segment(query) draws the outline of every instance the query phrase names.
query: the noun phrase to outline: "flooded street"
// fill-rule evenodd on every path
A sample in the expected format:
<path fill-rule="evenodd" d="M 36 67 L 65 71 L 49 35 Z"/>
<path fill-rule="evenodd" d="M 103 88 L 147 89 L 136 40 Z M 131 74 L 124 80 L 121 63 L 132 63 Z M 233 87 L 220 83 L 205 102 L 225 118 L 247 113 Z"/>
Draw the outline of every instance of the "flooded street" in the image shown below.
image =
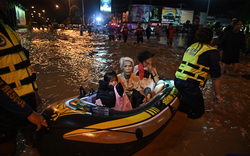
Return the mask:
<path fill-rule="evenodd" d="M 118 42 L 108 42 L 107 36 L 97 35 L 88 36 L 88 33 L 84 33 L 83 36 L 79 36 L 79 32 L 75 30 L 63 30 L 59 29 L 54 31 L 38 30 L 24 30 L 17 30 L 24 47 L 30 51 L 30 57 L 31 63 L 37 73 L 37 81 L 39 92 L 44 104 L 42 109 L 55 102 L 74 96 L 79 95 L 79 87 L 83 86 L 87 92 L 90 88 L 97 89 L 99 79 L 102 78 L 105 72 L 113 70 L 117 73 L 121 73 L 119 66 L 119 59 L 124 56 L 128 56 L 135 60 L 135 64 L 140 64 L 136 58 L 138 53 L 145 49 L 156 54 L 153 58 L 153 65 L 157 70 L 159 75 L 162 77 L 174 78 L 175 73 L 179 66 L 185 49 L 186 37 L 178 36 L 178 40 L 174 40 L 174 46 L 170 48 L 164 44 L 160 44 L 153 38 L 141 45 L 135 44 L 135 38 L 129 38 L 128 43 Z M 222 103 L 219 104 L 212 101 L 214 95 L 211 78 L 209 79 L 203 92 L 205 103 L 206 112 L 201 118 L 196 120 L 188 119 L 184 113 L 178 112 L 156 139 L 147 146 L 132 156 L 150 156 L 154 155 L 161 156 L 213 156 L 215 155 L 224 156 L 228 154 L 250 155 L 250 59 L 250 55 L 244 56 L 241 52 L 240 61 L 240 71 L 242 76 L 235 77 L 228 75 L 222 75 L 221 80 L 221 89 Z M 23 142 L 19 140 L 19 145 Z M 167 41 L 160 40 L 162 43 Z"/>

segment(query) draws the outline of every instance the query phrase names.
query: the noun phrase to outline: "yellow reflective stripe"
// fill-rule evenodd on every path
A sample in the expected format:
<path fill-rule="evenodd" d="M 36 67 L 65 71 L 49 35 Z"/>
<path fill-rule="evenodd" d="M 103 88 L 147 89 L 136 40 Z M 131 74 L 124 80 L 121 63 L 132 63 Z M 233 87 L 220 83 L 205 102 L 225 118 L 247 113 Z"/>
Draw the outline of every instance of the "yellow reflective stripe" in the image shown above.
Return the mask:
<path fill-rule="evenodd" d="M 97 131 L 92 129 L 109 129 L 119 127 L 126 126 L 140 122 L 145 120 L 151 117 L 152 116 L 145 112 L 142 112 L 142 113 L 132 116 L 125 118 L 109 121 L 85 127 L 86 129 L 78 129 L 74 131 L 64 134 L 64 136 L 78 134 L 78 133 L 82 133 L 94 131 Z M 90 129 L 92 130 L 89 130 Z"/>
<path fill-rule="evenodd" d="M 158 108 L 154 107 L 151 108 L 153 109 L 158 113 L 160 110 Z"/>
<path fill-rule="evenodd" d="M 1 59 L 0 64 L 1 68 L 9 67 L 9 68 L 11 72 L 4 74 L 1 75 L 2 79 L 8 84 L 15 83 L 16 87 L 17 88 L 13 88 L 16 93 L 20 96 L 22 96 L 26 95 L 30 93 L 33 93 L 36 88 L 37 90 L 37 84 L 34 82 L 33 81 L 34 86 L 30 83 L 25 85 L 21 85 L 20 80 L 21 80 L 32 75 L 32 72 L 30 68 L 23 69 L 17 70 L 15 69 L 14 64 L 17 64 L 23 61 L 27 60 L 27 59 L 24 52 L 22 51 L 16 51 L 16 53 L 11 54 L 4 56 L 1 57 Z M 17 45 L 20 45 L 20 40 L 18 36 L 11 28 L 6 25 L 3 24 L 1 20 L 0 22 L 5 28 L 13 44 L 9 41 L 9 39 L 1 33 L 0 34 L 6 41 L 7 44 L 3 47 L 0 47 L 0 50 L 4 50 L 12 47 Z"/>
<path fill-rule="evenodd" d="M 199 43 L 194 43 L 196 44 L 192 44 L 187 50 L 184 55 L 183 60 L 182 62 L 186 62 L 185 64 L 183 63 L 181 63 L 175 75 L 176 77 L 183 80 L 187 80 L 187 78 L 190 78 L 200 82 L 200 84 L 202 87 L 204 83 L 208 76 L 208 72 L 202 71 L 202 69 L 206 69 L 208 70 L 211 68 L 198 64 L 197 62 L 199 58 L 200 55 L 209 50 L 217 50 L 217 49 L 208 45 L 204 44 L 202 48 L 200 49 L 199 50 L 200 46 Z M 196 68 L 196 69 L 192 67 L 196 67 L 197 66 L 200 68 L 198 69 Z M 205 79 L 200 79 L 200 77 L 202 77 Z M 187 65 L 190 64 L 191 64 L 191 66 Z M 188 72 L 190 73 L 192 74 L 188 74 Z M 193 74 L 195 75 L 190 75 Z M 199 76 L 199 80 L 198 78 Z"/>
<path fill-rule="evenodd" d="M 14 64 L 9 64 L 9 68 L 11 72 L 15 71 L 16 70 Z"/>
<path fill-rule="evenodd" d="M 151 108 L 148 110 L 154 112 L 154 114 L 158 113 L 153 109 Z"/>
<path fill-rule="evenodd" d="M 20 52 L 19 53 L 19 54 L 21 57 L 23 61 L 27 60 L 25 53 L 22 51 Z"/>
<path fill-rule="evenodd" d="M 154 116 L 155 113 L 153 111 L 147 110 L 145 111 L 147 112 L 153 116 Z"/>

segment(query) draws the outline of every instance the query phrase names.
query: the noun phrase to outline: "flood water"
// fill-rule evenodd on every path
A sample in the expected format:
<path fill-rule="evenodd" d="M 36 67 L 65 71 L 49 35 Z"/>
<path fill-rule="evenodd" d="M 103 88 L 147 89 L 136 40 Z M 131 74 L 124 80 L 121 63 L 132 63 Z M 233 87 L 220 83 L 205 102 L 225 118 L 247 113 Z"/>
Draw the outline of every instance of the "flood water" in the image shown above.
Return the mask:
<path fill-rule="evenodd" d="M 39 89 L 39 93 L 43 101 L 43 107 L 40 111 L 54 102 L 62 100 L 69 97 L 79 95 L 79 87 L 83 86 L 87 92 L 89 88 L 97 89 L 99 79 L 108 71 L 112 70 L 117 73 L 121 73 L 119 66 L 119 59 L 124 56 L 130 56 L 138 65 L 139 61 L 136 58 L 138 53 L 145 49 L 156 54 L 153 58 L 153 65 L 157 70 L 159 75 L 163 77 L 174 78 L 174 74 L 180 65 L 185 48 L 186 36 L 178 36 L 178 39 L 174 41 L 174 46 L 170 48 L 163 44 L 160 44 L 153 38 L 141 45 L 135 44 L 135 38 L 129 38 L 128 43 L 118 42 L 108 42 L 107 36 L 99 35 L 94 34 L 90 37 L 87 32 L 80 36 L 78 30 L 62 30 L 58 29 L 53 31 L 39 30 L 18 30 L 23 46 L 30 51 L 30 57 L 31 63 L 37 73 L 37 82 Z M 214 94 L 211 79 L 209 79 L 203 92 L 205 103 L 206 113 L 199 119 L 194 120 L 188 119 L 184 113 L 178 112 L 156 139 L 147 146 L 132 156 L 150 156 L 154 155 L 161 156 L 224 156 L 228 154 L 250 155 L 250 75 L 250 55 L 245 56 L 241 53 L 240 62 L 240 71 L 242 76 L 235 77 L 228 75 L 222 75 L 221 80 L 221 88 L 222 104 L 212 102 Z M 19 140 L 19 147 L 23 140 Z M 160 41 L 162 43 L 167 41 Z"/>

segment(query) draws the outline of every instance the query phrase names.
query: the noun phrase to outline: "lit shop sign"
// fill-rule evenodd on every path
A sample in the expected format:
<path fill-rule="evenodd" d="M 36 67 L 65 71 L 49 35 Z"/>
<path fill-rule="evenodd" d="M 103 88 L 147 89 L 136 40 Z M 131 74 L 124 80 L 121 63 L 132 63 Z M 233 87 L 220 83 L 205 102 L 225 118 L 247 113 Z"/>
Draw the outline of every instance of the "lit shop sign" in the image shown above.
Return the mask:
<path fill-rule="evenodd" d="M 111 12 L 111 0 L 100 0 L 100 11 L 105 12 Z"/>
<path fill-rule="evenodd" d="M 175 21 L 176 13 L 176 8 L 167 7 L 163 7 L 162 10 L 162 23 L 170 23 Z"/>

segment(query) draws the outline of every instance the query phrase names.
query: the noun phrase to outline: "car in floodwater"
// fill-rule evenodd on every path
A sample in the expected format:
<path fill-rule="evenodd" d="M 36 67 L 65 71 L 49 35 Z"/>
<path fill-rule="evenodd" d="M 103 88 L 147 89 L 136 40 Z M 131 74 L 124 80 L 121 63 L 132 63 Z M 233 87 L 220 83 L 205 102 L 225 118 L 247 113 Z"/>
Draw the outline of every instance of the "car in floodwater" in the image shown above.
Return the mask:
<path fill-rule="evenodd" d="M 59 28 L 64 29 L 65 27 L 65 25 L 63 24 L 59 24 Z"/>
<path fill-rule="evenodd" d="M 58 29 L 59 28 L 59 24 L 57 22 L 53 22 L 52 25 L 53 30 L 54 29 Z"/>

